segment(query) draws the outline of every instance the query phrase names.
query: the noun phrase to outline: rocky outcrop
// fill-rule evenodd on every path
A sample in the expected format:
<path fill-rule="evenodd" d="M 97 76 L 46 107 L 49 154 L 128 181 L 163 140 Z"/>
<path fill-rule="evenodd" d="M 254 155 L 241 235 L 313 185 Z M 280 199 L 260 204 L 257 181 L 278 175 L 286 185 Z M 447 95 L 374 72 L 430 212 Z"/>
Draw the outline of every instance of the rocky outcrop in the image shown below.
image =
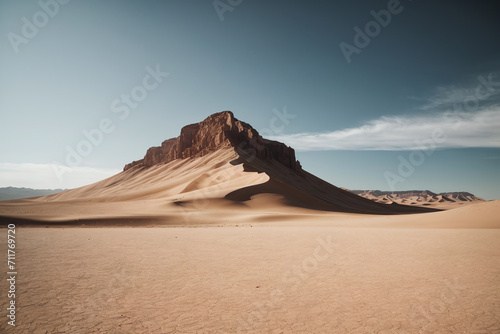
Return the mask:
<path fill-rule="evenodd" d="M 484 201 L 484 200 L 468 192 L 449 192 L 437 193 L 427 190 L 390 191 L 370 190 L 350 190 L 354 193 L 363 197 L 375 200 L 393 201 L 397 202 L 401 200 L 409 200 L 419 202 L 469 202 Z"/>
<path fill-rule="evenodd" d="M 250 125 L 236 119 L 231 111 L 224 111 L 210 116 L 203 121 L 183 127 L 179 137 L 166 140 L 158 147 L 152 147 L 148 149 L 144 158 L 125 165 L 124 171 L 134 168 L 147 168 L 157 164 L 167 163 L 177 159 L 183 159 L 202 156 L 225 147 L 232 147 L 239 153 L 249 159 L 257 158 L 265 160 L 274 160 L 296 171 L 302 170 L 300 164 L 296 159 L 294 150 L 282 143 L 265 139 Z"/>

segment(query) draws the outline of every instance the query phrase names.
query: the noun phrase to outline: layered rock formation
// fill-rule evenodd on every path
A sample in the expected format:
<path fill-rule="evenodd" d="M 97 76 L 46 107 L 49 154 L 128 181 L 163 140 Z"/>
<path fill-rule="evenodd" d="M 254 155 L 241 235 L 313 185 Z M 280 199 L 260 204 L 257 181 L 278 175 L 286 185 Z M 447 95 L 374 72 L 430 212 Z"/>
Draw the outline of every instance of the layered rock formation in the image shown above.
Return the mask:
<path fill-rule="evenodd" d="M 352 190 L 350 191 L 362 197 L 384 203 L 392 203 L 392 202 L 404 204 L 417 204 L 438 203 L 456 203 L 477 202 L 484 201 L 484 200 L 468 192 L 449 192 L 437 193 L 427 190 L 392 191 L 368 190 Z"/>
<path fill-rule="evenodd" d="M 179 137 L 169 139 L 163 142 L 161 146 L 149 148 L 144 158 L 125 165 L 124 171 L 134 168 L 147 168 L 157 164 L 167 163 L 176 159 L 199 157 L 225 147 L 232 147 L 239 153 L 251 159 L 256 157 L 263 160 L 273 160 L 296 171 L 301 171 L 300 163 L 296 160 L 294 150 L 282 143 L 265 139 L 250 125 L 236 119 L 231 111 L 225 111 L 208 116 L 204 121 L 183 127 Z"/>

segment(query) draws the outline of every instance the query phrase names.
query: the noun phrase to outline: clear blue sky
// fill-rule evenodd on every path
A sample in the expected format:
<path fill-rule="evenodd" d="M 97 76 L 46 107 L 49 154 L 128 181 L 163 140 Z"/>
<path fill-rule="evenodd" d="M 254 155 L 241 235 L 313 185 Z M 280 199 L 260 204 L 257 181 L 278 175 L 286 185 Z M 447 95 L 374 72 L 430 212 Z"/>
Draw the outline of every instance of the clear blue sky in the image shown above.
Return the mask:
<path fill-rule="evenodd" d="M 142 158 L 148 148 L 178 134 L 183 125 L 200 121 L 213 112 L 232 110 L 236 117 L 251 124 L 265 135 L 281 140 L 295 148 L 304 168 L 338 186 L 354 189 L 429 189 L 433 191 L 468 191 L 487 199 L 500 199 L 500 26 L 494 1 L 302 1 L 227 1 L 176 0 L 168 1 L 116 1 L 78 0 L 0 1 L 0 186 L 23 186 L 37 188 L 61 188 L 82 185 L 118 172 L 128 162 Z M 86 146 L 84 131 L 95 135 L 94 142 Z M 420 151 L 418 142 L 433 145 L 433 150 Z M 68 151 L 86 153 L 68 160 Z M 286 112 L 290 117 L 283 122 L 275 115 Z"/>

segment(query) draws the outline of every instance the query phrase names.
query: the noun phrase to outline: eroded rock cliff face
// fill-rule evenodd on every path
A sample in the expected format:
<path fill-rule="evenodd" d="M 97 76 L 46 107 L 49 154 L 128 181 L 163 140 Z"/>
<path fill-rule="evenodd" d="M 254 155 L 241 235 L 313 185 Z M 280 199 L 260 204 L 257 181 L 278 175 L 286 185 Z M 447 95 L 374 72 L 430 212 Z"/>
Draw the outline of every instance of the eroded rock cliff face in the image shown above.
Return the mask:
<path fill-rule="evenodd" d="M 209 116 L 204 121 L 183 127 L 179 137 L 166 140 L 158 147 L 152 147 L 148 149 L 144 158 L 125 165 L 124 171 L 133 168 L 146 168 L 158 164 L 167 163 L 176 159 L 182 159 L 202 156 L 225 147 L 232 147 L 239 153 L 252 158 L 256 157 L 263 160 L 274 160 L 296 171 L 301 170 L 300 163 L 296 160 L 294 150 L 282 143 L 265 139 L 250 125 L 236 119 L 231 111 L 224 111 Z"/>

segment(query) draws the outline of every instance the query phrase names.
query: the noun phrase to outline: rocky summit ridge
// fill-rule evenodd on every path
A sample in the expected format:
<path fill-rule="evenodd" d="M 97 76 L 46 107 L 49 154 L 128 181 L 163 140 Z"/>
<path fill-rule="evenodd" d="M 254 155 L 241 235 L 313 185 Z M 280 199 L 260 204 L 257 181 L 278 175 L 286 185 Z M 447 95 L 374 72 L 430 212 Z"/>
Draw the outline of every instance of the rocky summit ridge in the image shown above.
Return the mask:
<path fill-rule="evenodd" d="M 252 126 L 235 118 L 231 111 L 224 111 L 211 115 L 201 122 L 188 125 L 183 127 L 179 136 L 164 141 L 161 146 L 149 148 L 143 159 L 124 165 L 124 171 L 134 168 L 147 168 L 159 164 L 164 164 L 177 159 L 200 157 L 223 148 L 233 147 L 237 153 L 258 158 L 264 160 L 274 160 L 295 171 L 301 171 L 301 165 L 296 159 L 294 149 L 282 143 L 263 138 Z"/>

